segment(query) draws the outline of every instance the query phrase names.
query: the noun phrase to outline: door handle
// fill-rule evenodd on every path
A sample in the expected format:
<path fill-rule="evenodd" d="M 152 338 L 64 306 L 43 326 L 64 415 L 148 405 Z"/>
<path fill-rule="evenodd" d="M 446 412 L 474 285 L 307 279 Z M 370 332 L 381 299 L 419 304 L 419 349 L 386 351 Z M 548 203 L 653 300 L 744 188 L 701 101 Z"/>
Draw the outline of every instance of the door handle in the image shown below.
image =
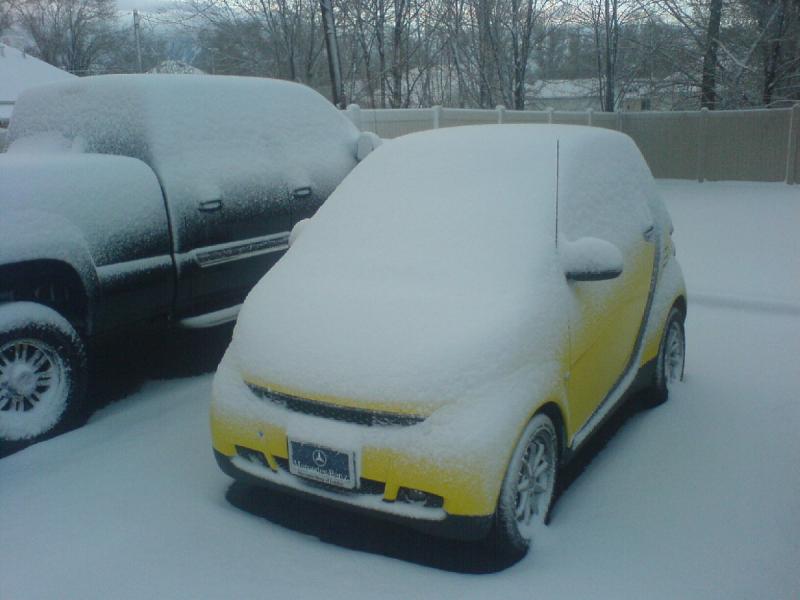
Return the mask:
<path fill-rule="evenodd" d="M 652 242 L 654 237 L 655 227 L 651 224 L 650 226 L 646 228 L 643 232 L 643 236 L 644 240 L 648 242 Z"/>
<path fill-rule="evenodd" d="M 307 198 L 312 195 L 312 190 L 310 186 L 302 187 L 295 189 L 292 193 L 293 199 L 303 199 Z"/>
<path fill-rule="evenodd" d="M 203 212 L 213 212 L 222 209 L 223 203 L 221 199 L 211 199 L 213 200 L 200 201 L 198 209 Z"/>

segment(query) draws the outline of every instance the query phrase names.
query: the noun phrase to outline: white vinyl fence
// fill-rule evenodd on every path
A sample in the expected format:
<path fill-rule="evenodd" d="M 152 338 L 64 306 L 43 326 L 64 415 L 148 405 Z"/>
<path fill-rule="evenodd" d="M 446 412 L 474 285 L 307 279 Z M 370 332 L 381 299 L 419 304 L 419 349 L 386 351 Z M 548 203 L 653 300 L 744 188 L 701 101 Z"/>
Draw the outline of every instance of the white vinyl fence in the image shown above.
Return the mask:
<path fill-rule="evenodd" d="M 361 131 L 371 131 L 384 138 L 391 138 L 418 131 L 453 126 L 502 123 L 548 123 L 589 125 L 619 130 L 631 136 L 640 148 L 656 178 L 692 179 L 699 181 L 714 180 L 784 181 L 788 183 L 800 183 L 800 105 L 785 109 L 724 111 L 642 112 L 616 112 L 519 111 L 508 110 L 501 106 L 494 110 L 433 107 L 424 109 L 364 109 L 351 104 L 345 112 Z M 3 149 L 7 130 L 0 127 L 0 153 Z"/>
<path fill-rule="evenodd" d="M 725 111 L 641 112 L 604 113 L 590 110 L 583 112 L 547 111 L 512 111 L 499 106 L 496 110 L 443 108 L 438 106 L 426 109 L 363 109 L 356 105 L 350 105 L 346 112 L 355 125 L 363 131 L 371 131 L 384 138 L 391 138 L 413 132 L 435 128 L 467 125 L 505 123 L 550 123 L 588 125 L 618 130 L 632 137 L 640 148 L 655 177 L 699 180 L 735 180 L 800 182 L 800 105 L 785 109 Z"/>

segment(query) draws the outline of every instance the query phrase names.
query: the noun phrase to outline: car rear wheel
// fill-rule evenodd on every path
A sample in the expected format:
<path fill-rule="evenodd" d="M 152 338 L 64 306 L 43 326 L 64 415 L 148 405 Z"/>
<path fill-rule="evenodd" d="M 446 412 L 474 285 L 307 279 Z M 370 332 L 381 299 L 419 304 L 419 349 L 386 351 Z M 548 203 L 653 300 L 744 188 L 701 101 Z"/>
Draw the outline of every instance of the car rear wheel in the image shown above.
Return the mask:
<path fill-rule="evenodd" d="M 683 313 L 676 307 L 672 307 L 667 320 L 656 360 L 656 367 L 652 391 L 643 397 L 644 407 L 652 407 L 660 405 L 668 399 L 670 391 L 678 383 L 683 380 L 685 359 L 685 341 L 684 318 Z"/>
<path fill-rule="evenodd" d="M 26 440 L 35 441 L 61 429 L 77 414 L 79 402 L 84 392 L 86 358 L 83 343 L 73 327 L 53 309 L 40 304 L 28 302 L 14 302 L 0 305 L 0 444 L 9 444 Z"/>
<path fill-rule="evenodd" d="M 538 531 L 545 526 L 555 490 L 559 452 L 557 434 L 552 420 L 546 414 L 537 414 L 527 425 L 514 451 L 505 476 L 498 502 L 494 525 L 490 538 L 490 543 L 498 553 L 510 558 L 519 558 L 526 553 Z"/>

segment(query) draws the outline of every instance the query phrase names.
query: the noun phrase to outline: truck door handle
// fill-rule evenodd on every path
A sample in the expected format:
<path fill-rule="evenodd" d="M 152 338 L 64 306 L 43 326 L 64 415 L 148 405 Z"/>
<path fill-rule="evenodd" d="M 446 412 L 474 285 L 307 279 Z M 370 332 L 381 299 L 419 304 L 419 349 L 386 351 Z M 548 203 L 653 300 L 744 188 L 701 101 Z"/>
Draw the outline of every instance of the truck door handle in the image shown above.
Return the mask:
<path fill-rule="evenodd" d="M 293 199 L 303 199 L 307 198 L 312 195 L 312 190 L 310 186 L 302 187 L 295 189 L 292 193 Z"/>
<path fill-rule="evenodd" d="M 213 212 L 222 209 L 223 204 L 221 199 L 214 199 L 212 200 L 200 201 L 198 209 L 203 212 Z"/>

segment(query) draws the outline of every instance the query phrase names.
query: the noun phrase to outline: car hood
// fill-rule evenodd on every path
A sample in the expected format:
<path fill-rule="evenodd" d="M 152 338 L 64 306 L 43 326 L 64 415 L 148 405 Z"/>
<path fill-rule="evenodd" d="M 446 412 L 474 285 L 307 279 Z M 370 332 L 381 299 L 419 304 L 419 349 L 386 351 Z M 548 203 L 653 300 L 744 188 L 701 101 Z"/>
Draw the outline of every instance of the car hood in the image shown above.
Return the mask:
<path fill-rule="evenodd" d="M 476 127 L 422 133 L 393 140 L 374 151 L 348 175 L 305 227 L 288 252 L 252 291 L 241 312 L 232 346 L 245 378 L 286 393 L 370 408 L 411 412 L 430 412 L 438 406 L 476 394 L 510 373 L 562 351 L 567 283 L 558 262 L 553 231 L 554 221 L 556 137 L 550 130 Z"/>
<path fill-rule="evenodd" d="M 533 362 L 552 360 L 560 355 L 564 329 L 563 316 L 552 295 L 538 294 L 535 287 L 517 286 L 504 289 L 464 289 L 459 291 L 443 286 L 409 287 L 408 282 L 378 285 L 367 278 L 318 278 L 301 280 L 284 276 L 281 262 L 251 293 L 240 314 L 232 344 L 232 354 L 245 381 L 288 394 L 360 408 L 427 415 L 441 406 L 467 397 Z"/>

